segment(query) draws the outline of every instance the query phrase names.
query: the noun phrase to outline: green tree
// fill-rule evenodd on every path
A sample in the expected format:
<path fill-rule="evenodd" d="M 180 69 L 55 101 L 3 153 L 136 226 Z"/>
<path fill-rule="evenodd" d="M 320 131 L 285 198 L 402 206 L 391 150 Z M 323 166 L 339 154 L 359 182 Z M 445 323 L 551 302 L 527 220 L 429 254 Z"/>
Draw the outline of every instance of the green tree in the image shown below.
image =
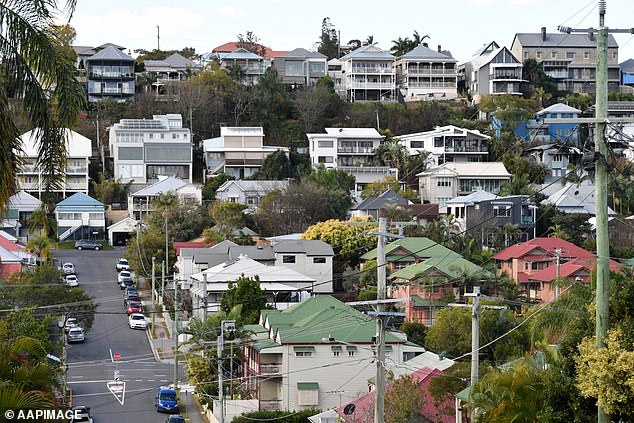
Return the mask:
<path fill-rule="evenodd" d="M 500 196 L 523 195 L 532 195 L 536 193 L 536 191 L 533 187 L 532 183 L 529 179 L 529 175 L 525 173 L 516 173 L 512 175 L 512 176 L 510 181 L 503 185 L 501 189 L 499 194 Z"/>
<path fill-rule="evenodd" d="M 224 201 L 216 201 L 209 207 L 209 213 L 216 226 L 214 229 L 224 237 L 225 239 L 230 236 L 235 229 L 239 229 L 245 226 L 246 220 L 245 221 L 244 210 L 246 209 L 246 205 Z"/>
<path fill-rule="evenodd" d="M 382 133 L 386 138 L 379 146 L 374 153 L 375 157 L 381 165 L 399 169 L 399 173 L 402 173 L 405 164 L 408 158 L 408 152 L 405 146 L 396 138 L 392 138 L 390 130 L 383 130 Z"/>
<path fill-rule="evenodd" d="M 257 323 L 260 315 L 260 311 L 268 307 L 264 289 L 263 291 L 260 287 L 260 281 L 258 275 L 251 278 L 246 277 L 243 275 L 234 282 L 231 280 L 228 284 L 228 289 L 223 293 L 220 306 L 225 313 L 229 313 L 235 306 L 241 305 L 240 316 L 236 319 L 240 326 Z"/>
<path fill-rule="evenodd" d="M 43 262 L 47 262 L 52 259 L 52 253 L 53 243 L 46 234 L 42 233 L 31 237 L 27 243 L 25 247 L 25 251 L 34 254 L 38 257 L 38 261 Z"/>
<path fill-rule="evenodd" d="M 427 331 L 427 326 L 421 323 L 413 321 L 406 321 L 401 324 L 399 329 L 407 335 L 407 340 L 419 345 L 425 345 L 425 338 Z"/>
<path fill-rule="evenodd" d="M 148 220 L 149 224 L 160 229 L 164 234 L 165 218 L 167 218 L 168 233 L 172 241 L 181 242 L 190 240 L 200 236 L 204 229 L 211 225 L 212 221 L 207 208 L 203 205 L 175 202 L 164 211 L 163 216 L 157 213 L 151 214 Z"/>
<path fill-rule="evenodd" d="M 226 173 L 222 173 L 210 178 L 206 181 L 202 191 L 203 199 L 205 201 L 212 201 L 216 199 L 216 190 L 222 185 L 226 182 L 231 180 L 235 180 L 235 177 Z"/>
<path fill-rule="evenodd" d="M 354 189 L 355 183 L 355 178 L 351 175 L 344 171 L 336 169 L 328 169 L 321 165 L 302 178 L 302 182 L 311 182 L 323 188 L 330 190 L 339 190 L 345 192 L 349 192 Z"/>
<path fill-rule="evenodd" d="M 338 58 L 339 48 L 339 42 L 338 38 L 337 31 L 330 21 L 330 18 L 327 17 L 322 20 L 321 34 L 320 39 L 320 45 L 318 48 L 318 52 L 327 56 L 329 60 L 334 58 Z"/>
<path fill-rule="evenodd" d="M 418 422 L 422 423 L 427 421 L 421 413 L 423 409 L 424 401 L 424 390 L 420 383 L 416 382 L 410 375 L 404 375 L 399 378 L 388 386 L 385 395 L 385 423 L 414 423 Z"/>
<path fill-rule="evenodd" d="M 392 40 L 393 45 L 390 49 L 390 51 L 394 56 L 399 57 L 404 55 L 412 50 L 412 41 L 407 37 L 403 38 L 399 37 L 395 40 Z"/>
<path fill-rule="evenodd" d="M 531 97 L 540 92 L 542 93 L 538 96 L 543 100 L 545 98 L 557 98 L 558 94 L 557 83 L 553 78 L 549 76 L 544 72 L 542 64 L 537 62 L 535 59 L 526 59 L 523 63 L 522 67 L 523 79 L 529 82 L 528 91 L 524 94 Z M 542 101 L 541 106 L 549 106 Z"/>
<path fill-rule="evenodd" d="M 64 11 L 72 14 L 76 2 L 72 0 L 64 2 L 52 1 L 43 3 L 18 0 L 3 4 L 1 11 L 3 26 L 1 39 L 3 46 L 0 50 L 0 77 L 4 89 L 0 90 L 0 163 L 0 211 L 4 211 L 10 198 L 17 190 L 17 175 L 22 163 L 19 154 L 21 147 L 20 133 L 16 125 L 16 111 L 23 113 L 32 128 L 36 128 L 34 134 L 37 140 L 38 164 L 41 171 L 43 188 L 43 201 L 47 203 L 53 190 L 61 185 L 67 157 L 66 144 L 67 129 L 73 127 L 86 102 L 85 95 L 81 85 L 74 77 L 74 63 L 64 52 L 57 39 L 53 36 L 54 18 L 64 16 Z M 19 101 L 12 106 L 8 105 L 11 97 Z"/>
<path fill-rule="evenodd" d="M 245 34 L 238 34 L 238 41 L 236 45 L 238 48 L 242 48 L 257 55 L 261 57 L 266 57 L 266 48 L 261 44 L 258 36 L 252 31 L 247 30 Z"/>
<path fill-rule="evenodd" d="M 50 238 L 56 238 L 57 234 L 57 221 L 53 218 L 49 216 L 47 206 L 44 204 L 32 212 L 28 219 L 28 223 L 30 234 L 36 235 L 41 234 Z"/>
<path fill-rule="evenodd" d="M 399 181 L 393 176 L 387 176 L 379 180 L 366 184 L 361 193 L 361 197 L 365 199 L 371 196 L 378 196 L 386 191 L 386 190 L 391 189 L 398 194 L 409 200 L 417 200 L 417 193 L 410 188 L 401 189 Z"/>
<path fill-rule="evenodd" d="M 129 262 L 132 269 L 136 274 L 151 277 L 151 262 L 152 256 L 163 260 L 165 256 L 165 233 L 163 229 L 153 225 L 149 225 L 137 234 L 132 235 L 128 242 L 125 257 Z M 175 252 L 173 249 L 172 243 L 168 243 L 168 261 L 166 269 L 168 274 L 172 272 L 172 268 L 176 261 Z"/>
<path fill-rule="evenodd" d="M 121 180 L 107 179 L 101 172 L 98 176 L 98 181 L 91 181 L 91 183 L 97 199 L 106 205 L 110 205 L 114 203 L 118 203 L 122 205 L 127 205 L 128 196 L 130 192 L 132 181 L 124 184 Z"/>
<path fill-rule="evenodd" d="M 282 150 L 278 150 L 267 156 L 263 162 L 261 168 L 253 175 L 253 179 L 262 180 L 283 180 L 289 178 L 291 178 L 293 173 L 291 168 L 291 164 L 286 152 Z"/>

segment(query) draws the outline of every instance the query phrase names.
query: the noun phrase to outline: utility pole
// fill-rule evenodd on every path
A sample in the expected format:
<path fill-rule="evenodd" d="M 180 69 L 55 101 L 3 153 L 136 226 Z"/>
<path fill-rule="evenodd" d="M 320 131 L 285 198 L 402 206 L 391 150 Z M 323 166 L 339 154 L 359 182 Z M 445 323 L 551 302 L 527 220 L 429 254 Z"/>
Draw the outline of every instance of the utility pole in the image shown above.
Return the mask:
<path fill-rule="evenodd" d="M 219 423 L 224 423 L 224 398 L 225 400 L 223 385 L 223 376 L 222 359 L 224 344 L 224 334 L 225 328 L 231 332 L 235 331 L 235 320 L 223 320 L 221 323 L 221 331 L 219 336 L 217 340 L 218 344 L 218 350 L 217 354 L 218 358 L 218 383 L 219 405 Z"/>
<path fill-rule="evenodd" d="M 178 350 L 179 346 L 178 333 L 178 313 L 179 309 L 178 296 L 178 281 L 175 272 L 173 277 L 174 287 L 174 389 L 177 390 L 178 374 Z"/>
<path fill-rule="evenodd" d="M 608 328 L 609 312 L 609 248 L 608 225 L 608 200 L 607 195 L 608 185 L 607 161 L 609 152 L 605 134 L 608 124 L 619 123 L 633 123 L 634 119 L 630 118 L 612 118 L 608 120 L 607 113 L 608 87 L 608 33 L 625 33 L 634 34 L 634 28 L 624 29 L 609 29 L 605 26 L 606 0 L 599 0 L 599 27 L 597 31 L 596 99 L 594 118 L 561 119 L 545 119 L 544 123 L 593 123 L 595 127 L 594 139 L 595 145 L 595 187 L 596 209 L 596 238 L 597 260 L 596 297 L 596 348 L 605 348 Z M 559 31 L 569 34 L 573 32 L 582 33 L 594 33 L 594 29 L 577 29 L 560 26 Z M 609 423 L 610 419 L 601 406 L 598 406 L 598 423 Z"/>
<path fill-rule="evenodd" d="M 162 261 L 161 266 L 161 273 L 162 271 L 161 278 L 161 295 L 163 295 L 165 287 L 165 263 L 166 262 Z"/>
<path fill-rule="evenodd" d="M 479 380 L 479 337 L 480 329 L 479 325 L 480 311 L 480 286 L 473 286 L 473 294 L 472 315 L 472 341 L 471 364 L 471 373 L 470 375 L 471 387 Z"/>
<path fill-rule="evenodd" d="M 377 353 L 376 370 L 376 392 L 374 420 L 377 423 L 384 423 L 385 381 L 385 323 L 382 315 L 377 315 L 376 324 L 376 349 Z M 379 227 L 377 237 L 377 301 L 378 299 L 377 310 L 380 313 L 385 312 L 385 305 L 379 302 L 386 299 L 386 275 L 385 234 L 387 231 L 387 218 L 379 218 Z"/>
<path fill-rule="evenodd" d="M 562 249 L 560 248 L 555 248 L 556 260 L 556 281 L 557 281 L 555 289 L 555 298 L 559 298 L 561 290 L 560 283 L 560 275 L 561 255 Z"/>
<path fill-rule="evenodd" d="M 157 23 L 156 29 L 157 27 L 157 50 L 160 51 L 160 28 L 158 24 Z"/>
<path fill-rule="evenodd" d="M 169 258 L 168 253 L 169 249 L 168 242 L 168 227 L 167 214 L 167 210 L 165 210 L 165 260 L 166 268 L 168 268 Z"/>
<path fill-rule="evenodd" d="M 152 260 L 152 284 L 151 288 L 152 308 L 152 330 L 154 330 L 155 326 L 156 305 L 155 302 L 155 278 L 156 280 L 155 273 L 155 258 L 153 255 Z"/>

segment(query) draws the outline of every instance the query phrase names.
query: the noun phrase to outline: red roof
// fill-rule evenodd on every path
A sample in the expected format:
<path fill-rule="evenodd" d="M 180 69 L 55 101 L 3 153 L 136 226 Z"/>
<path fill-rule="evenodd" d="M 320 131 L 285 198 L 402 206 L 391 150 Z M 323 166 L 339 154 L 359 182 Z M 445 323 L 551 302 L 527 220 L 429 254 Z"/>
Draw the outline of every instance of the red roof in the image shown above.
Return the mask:
<path fill-rule="evenodd" d="M 229 42 L 216 47 L 212 51 L 212 53 L 231 53 L 239 48 L 236 42 Z M 265 50 L 265 54 L 264 57 L 270 59 L 280 56 L 285 55 L 289 51 L 274 51 L 268 47 L 262 46 Z"/>
<path fill-rule="evenodd" d="M 535 248 L 539 248 L 545 252 L 555 256 L 555 249 L 562 248 L 561 257 L 565 259 L 585 258 L 594 257 L 593 253 L 577 246 L 572 243 L 559 238 L 539 237 L 520 244 L 514 245 L 503 250 L 492 257 L 497 260 L 504 261 L 514 258 L 524 258 L 528 253 L 532 252 Z"/>
<path fill-rule="evenodd" d="M 180 250 L 183 248 L 205 248 L 210 246 L 214 244 L 208 244 L 202 241 L 188 241 L 186 242 L 174 242 L 173 245 L 176 252 L 176 256 L 180 256 Z"/>
<path fill-rule="evenodd" d="M 523 283 L 528 282 L 529 278 L 529 276 L 527 273 L 523 272 L 518 272 L 517 275 L 518 280 L 519 278 L 519 282 Z"/>
<path fill-rule="evenodd" d="M 438 204 L 410 204 L 401 206 L 411 211 L 412 216 L 419 218 L 436 218 L 439 213 Z"/>
<path fill-rule="evenodd" d="M 9 251 L 23 251 L 24 247 L 6 238 L 0 234 L 0 246 L 4 248 Z"/>
<path fill-rule="evenodd" d="M 568 278 L 576 275 L 579 271 L 584 270 L 590 273 L 595 264 L 596 258 L 591 258 L 589 259 L 580 259 L 574 260 L 564 263 L 560 266 L 560 277 Z M 552 266 L 534 273 L 528 277 L 533 280 L 547 282 L 554 280 L 557 276 L 557 266 Z M 620 272 L 620 265 L 613 260 L 610 260 L 610 271 Z"/>

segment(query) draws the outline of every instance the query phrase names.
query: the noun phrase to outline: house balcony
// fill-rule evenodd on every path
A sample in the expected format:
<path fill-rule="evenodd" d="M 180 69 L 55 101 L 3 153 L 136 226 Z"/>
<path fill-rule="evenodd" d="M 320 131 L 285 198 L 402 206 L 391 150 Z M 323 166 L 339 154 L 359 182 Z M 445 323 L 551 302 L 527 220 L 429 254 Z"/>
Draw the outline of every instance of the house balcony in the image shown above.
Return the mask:
<path fill-rule="evenodd" d="M 419 68 L 406 68 L 404 74 L 411 75 L 446 75 L 457 76 L 457 69 L 441 69 Z"/>
<path fill-rule="evenodd" d="M 339 154 L 362 154 L 366 155 L 369 154 L 373 154 L 375 149 L 370 147 L 338 147 L 337 152 Z"/>
<path fill-rule="evenodd" d="M 113 79 L 117 80 L 124 79 L 134 79 L 136 74 L 132 73 L 108 72 L 90 72 L 88 75 L 88 79 L 94 80 L 109 79 Z"/>
<path fill-rule="evenodd" d="M 39 173 L 39 172 L 36 165 L 23 165 L 20 169 L 20 174 L 27 174 L 31 173 L 35 174 Z"/>
<path fill-rule="evenodd" d="M 40 188 L 40 186 L 38 182 L 25 182 L 19 181 L 18 184 L 20 189 L 27 190 L 39 190 Z"/>
<path fill-rule="evenodd" d="M 518 81 L 522 81 L 522 76 L 512 72 L 496 72 L 492 74 L 489 74 L 489 80 L 505 80 Z"/>
<path fill-rule="evenodd" d="M 394 72 L 391 68 L 373 67 L 354 67 L 347 73 L 350 74 L 393 74 Z"/>
<path fill-rule="evenodd" d="M 407 85 L 408 88 L 456 88 L 457 86 L 456 81 L 452 82 L 408 82 Z"/>
<path fill-rule="evenodd" d="M 559 79 L 567 79 L 569 75 L 569 74 L 568 70 L 546 70 L 545 73 L 548 76 L 552 78 Z"/>
<path fill-rule="evenodd" d="M 395 84 L 391 82 L 355 82 L 351 84 L 351 88 L 356 89 L 371 89 L 392 90 L 396 88 Z"/>
<path fill-rule="evenodd" d="M 260 364 L 259 369 L 260 369 L 259 374 L 261 376 L 268 376 L 281 375 L 282 364 L 280 363 L 269 363 L 265 364 Z"/>
<path fill-rule="evenodd" d="M 134 95 L 134 89 L 124 88 L 112 87 L 114 88 L 104 87 L 103 89 L 100 85 L 96 85 L 89 88 L 88 94 L 127 94 Z"/>
<path fill-rule="evenodd" d="M 282 401 L 280 400 L 260 400 L 260 410 L 271 410 L 275 411 L 276 410 L 280 410 L 282 405 Z"/>
<path fill-rule="evenodd" d="M 71 173 L 74 174 L 84 174 L 88 172 L 88 168 L 84 166 L 74 167 L 76 166 L 67 166 L 65 171 L 66 171 L 67 174 Z"/>
<path fill-rule="evenodd" d="M 88 189 L 87 184 L 83 183 L 66 183 L 65 185 L 65 189 L 71 191 L 79 191 L 86 190 Z"/>
<path fill-rule="evenodd" d="M 446 147 L 445 150 L 446 153 L 488 153 L 488 149 L 486 146 L 478 147 L 472 147 L 456 146 L 454 147 Z"/>

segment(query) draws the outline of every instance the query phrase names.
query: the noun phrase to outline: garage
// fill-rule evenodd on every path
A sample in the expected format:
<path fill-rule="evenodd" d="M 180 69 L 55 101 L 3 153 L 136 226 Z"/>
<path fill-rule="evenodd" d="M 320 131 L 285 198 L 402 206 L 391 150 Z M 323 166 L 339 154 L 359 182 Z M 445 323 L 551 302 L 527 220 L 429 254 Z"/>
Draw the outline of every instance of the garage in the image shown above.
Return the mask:
<path fill-rule="evenodd" d="M 108 234 L 108 238 L 110 245 L 115 246 L 125 246 L 128 240 L 137 230 L 139 223 L 135 220 L 129 217 L 124 219 L 111 225 L 107 228 Z"/>

